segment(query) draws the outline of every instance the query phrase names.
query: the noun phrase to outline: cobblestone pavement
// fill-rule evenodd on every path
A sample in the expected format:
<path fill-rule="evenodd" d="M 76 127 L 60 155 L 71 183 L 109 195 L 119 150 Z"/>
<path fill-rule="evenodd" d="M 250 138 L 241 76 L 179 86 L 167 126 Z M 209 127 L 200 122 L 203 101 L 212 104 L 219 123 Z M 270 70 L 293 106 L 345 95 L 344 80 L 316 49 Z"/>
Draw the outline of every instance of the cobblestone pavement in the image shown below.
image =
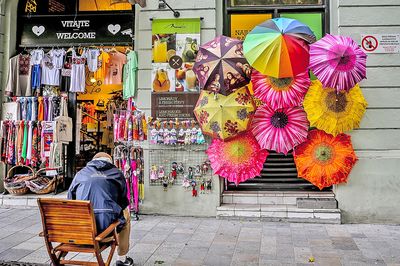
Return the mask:
<path fill-rule="evenodd" d="M 380 225 L 336 225 L 285 223 L 275 223 L 255 221 L 239 221 L 219 220 L 212 218 L 204 218 L 149 216 L 142 215 L 140 221 L 132 223 L 131 248 L 129 255 L 134 258 L 136 265 L 317 265 L 400 265 L 400 226 Z M 34 263 L 48 263 L 48 257 L 43 240 L 37 235 L 42 230 L 38 210 L 34 209 L 0 209 L 0 263 L 14 261 Z M 76 254 L 76 258 L 93 258 L 89 255 Z M 310 258 L 314 258 L 314 262 L 309 262 Z"/>

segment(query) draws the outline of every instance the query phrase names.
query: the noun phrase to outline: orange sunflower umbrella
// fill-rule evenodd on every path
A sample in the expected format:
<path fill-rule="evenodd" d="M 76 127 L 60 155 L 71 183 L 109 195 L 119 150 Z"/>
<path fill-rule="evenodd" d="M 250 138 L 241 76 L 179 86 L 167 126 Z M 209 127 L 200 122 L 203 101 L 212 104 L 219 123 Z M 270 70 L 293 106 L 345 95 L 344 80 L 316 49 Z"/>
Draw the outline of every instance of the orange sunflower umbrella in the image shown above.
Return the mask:
<path fill-rule="evenodd" d="M 348 178 L 348 176 L 357 160 L 357 158 L 353 149 L 350 136 L 345 134 L 340 134 L 335 137 L 320 130 L 315 129 L 310 131 L 308 135 L 308 140 L 299 145 L 294 148 L 294 157 L 299 177 L 304 178 L 322 190 L 323 188 L 332 186 L 333 184 L 346 183 Z"/>

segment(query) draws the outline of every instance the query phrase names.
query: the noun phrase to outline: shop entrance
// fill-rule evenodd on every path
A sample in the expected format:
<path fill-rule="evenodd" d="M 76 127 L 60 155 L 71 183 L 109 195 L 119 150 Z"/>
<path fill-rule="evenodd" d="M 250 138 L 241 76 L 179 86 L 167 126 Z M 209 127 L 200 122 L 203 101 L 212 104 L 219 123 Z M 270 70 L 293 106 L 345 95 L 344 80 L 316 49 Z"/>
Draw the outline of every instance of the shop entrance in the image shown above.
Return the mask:
<path fill-rule="evenodd" d="M 225 0 L 224 29 L 224 34 L 231 37 L 243 40 L 250 31 L 257 25 L 268 19 L 279 17 L 290 18 L 295 19 L 309 26 L 313 31 L 319 40 L 325 33 L 329 32 L 329 27 L 328 18 L 329 10 L 328 1 L 320 0 L 282 0 L 278 1 L 274 0 Z M 226 182 L 225 187 L 226 190 L 249 190 L 253 191 L 258 190 L 291 190 L 318 191 L 320 190 L 306 180 L 298 178 L 297 169 L 291 152 L 287 156 L 270 151 L 270 153 L 265 162 L 260 176 L 242 183 L 237 186 L 233 183 Z M 311 76 L 312 80 L 315 77 Z"/>
<path fill-rule="evenodd" d="M 25 76 L 29 77 L 29 91 L 16 90 L 21 87 L 11 82 L 4 101 L 10 105 L 23 100 L 28 102 L 30 110 L 37 115 L 18 117 L 18 121 L 28 121 L 36 125 L 45 123 L 49 125 L 48 139 L 40 150 L 41 160 L 34 165 L 28 160 L 21 160 L 20 164 L 28 164 L 35 170 L 49 168 L 49 158 L 53 154 L 45 149 L 56 140 L 53 137 L 56 125 L 56 117 L 63 116 L 72 118 L 67 131 L 71 133 L 67 142 L 63 143 L 62 150 L 66 170 L 64 188 L 68 186 L 73 176 L 99 151 L 111 152 L 114 145 L 113 132 L 113 113 L 117 108 L 127 108 L 127 99 L 134 95 L 126 95 L 123 100 L 123 67 L 133 56 L 134 33 L 134 6 L 128 3 L 114 3 L 110 0 L 105 1 L 83 0 L 48 0 L 42 1 L 20 0 L 18 4 L 16 54 L 13 58 L 28 69 L 33 65 L 37 66 L 37 71 L 27 74 L 31 70 L 26 70 Z M 16 162 L 9 160 L 9 168 Z M 19 75 L 23 75 L 21 68 Z M 18 108 L 23 105 L 17 104 Z"/>

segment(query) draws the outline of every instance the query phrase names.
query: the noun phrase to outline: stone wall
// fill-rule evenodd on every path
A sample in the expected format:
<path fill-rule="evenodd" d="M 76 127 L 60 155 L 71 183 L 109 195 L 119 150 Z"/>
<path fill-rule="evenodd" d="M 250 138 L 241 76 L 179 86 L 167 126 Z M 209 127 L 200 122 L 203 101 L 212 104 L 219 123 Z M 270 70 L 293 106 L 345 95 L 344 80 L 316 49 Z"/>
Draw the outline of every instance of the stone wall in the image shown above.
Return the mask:
<path fill-rule="evenodd" d="M 400 200 L 400 84 L 400 54 L 369 54 L 367 62 L 367 79 L 360 84 L 363 92 L 369 104 L 367 111 L 359 129 L 351 133 L 353 141 L 359 160 L 352 172 L 347 185 L 336 186 L 335 191 L 339 205 L 343 213 L 344 222 L 367 222 L 400 223 L 400 209 L 397 205 Z M 331 0 L 331 33 L 349 36 L 361 44 L 361 34 L 376 33 L 400 33 L 400 0 Z"/>

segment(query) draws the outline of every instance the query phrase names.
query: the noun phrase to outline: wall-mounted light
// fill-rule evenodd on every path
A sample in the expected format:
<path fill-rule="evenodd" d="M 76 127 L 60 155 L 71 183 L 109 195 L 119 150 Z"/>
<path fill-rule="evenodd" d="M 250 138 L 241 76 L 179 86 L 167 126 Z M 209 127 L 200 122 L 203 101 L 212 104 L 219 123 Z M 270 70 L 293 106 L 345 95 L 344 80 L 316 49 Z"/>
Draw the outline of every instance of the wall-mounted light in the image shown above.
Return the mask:
<path fill-rule="evenodd" d="M 180 12 L 177 11 L 170 6 L 166 1 L 167 0 L 159 0 L 159 9 L 164 9 L 168 7 L 173 13 L 174 15 L 174 17 L 179 18 L 180 16 Z"/>

